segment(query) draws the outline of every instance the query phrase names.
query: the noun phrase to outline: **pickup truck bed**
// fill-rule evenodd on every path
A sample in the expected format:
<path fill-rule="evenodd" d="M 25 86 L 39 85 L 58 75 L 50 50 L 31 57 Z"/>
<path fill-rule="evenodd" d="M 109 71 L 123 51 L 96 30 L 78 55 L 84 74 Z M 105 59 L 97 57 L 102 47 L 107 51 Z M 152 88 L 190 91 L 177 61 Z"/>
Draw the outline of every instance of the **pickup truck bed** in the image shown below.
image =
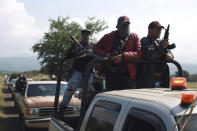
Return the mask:
<path fill-rule="evenodd" d="M 181 96 L 183 91 L 171 91 L 170 89 L 162 88 L 155 88 L 153 89 L 135 89 L 129 90 L 113 91 L 101 93 L 97 94 L 88 109 L 85 115 L 84 119 L 80 128 L 80 131 L 132 131 L 144 130 L 149 131 L 179 131 L 181 126 L 182 126 L 183 122 L 176 126 L 176 121 L 182 116 L 186 108 L 181 106 Z M 64 123 L 54 118 L 50 121 L 49 131 L 71 131 L 73 130 L 68 123 Z M 197 129 L 196 124 L 197 126 L 197 107 L 195 107 L 193 111 L 192 116 L 186 127 L 185 131 L 196 131 Z M 197 90 L 184 90 L 187 91 L 191 91 L 197 94 Z M 188 117 L 188 111 L 184 116 L 184 120 Z"/>

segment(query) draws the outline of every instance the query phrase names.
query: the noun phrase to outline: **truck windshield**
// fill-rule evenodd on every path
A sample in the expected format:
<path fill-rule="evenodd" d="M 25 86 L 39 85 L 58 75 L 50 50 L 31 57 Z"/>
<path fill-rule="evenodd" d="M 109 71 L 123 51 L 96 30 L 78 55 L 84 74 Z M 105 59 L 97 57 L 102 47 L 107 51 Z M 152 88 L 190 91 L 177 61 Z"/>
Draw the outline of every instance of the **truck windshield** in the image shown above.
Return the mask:
<path fill-rule="evenodd" d="M 31 84 L 33 85 L 29 85 L 27 91 L 27 97 L 42 96 L 55 96 L 56 88 L 56 84 Z M 61 84 L 60 95 L 63 95 L 67 87 L 67 84 Z"/>
<path fill-rule="evenodd" d="M 192 115 L 187 124 L 185 129 L 183 130 L 186 131 L 197 131 L 197 115 Z M 182 125 L 179 125 L 180 130 L 181 128 L 187 119 L 187 116 L 186 116 L 182 119 L 181 124 Z"/>

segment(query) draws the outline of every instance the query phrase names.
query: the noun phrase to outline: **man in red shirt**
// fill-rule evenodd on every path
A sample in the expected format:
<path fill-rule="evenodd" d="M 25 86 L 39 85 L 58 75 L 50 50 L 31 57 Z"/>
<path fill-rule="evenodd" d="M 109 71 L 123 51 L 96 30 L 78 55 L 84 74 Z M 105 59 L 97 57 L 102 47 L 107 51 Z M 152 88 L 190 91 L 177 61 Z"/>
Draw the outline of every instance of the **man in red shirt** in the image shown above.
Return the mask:
<path fill-rule="evenodd" d="M 102 37 L 99 41 L 93 48 L 93 52 L 103 57 L 111 57 L 112 59 L 113 61 L 114 62 L 107 66 L 105 74 L 106 80 L 106 86 L 108 90 L 119 90 L 124 89 L 133 88 L 134 84 L 135 84 L 136 68 L 136 64 L 132 63 L 126 63 L 123 61 L 134 59 L 139 59 L 141 56 L 141 44 L 138 35 L 134 33 L 130 33 L 130 22 L 129 18 L 125 16 L 121 16 L 118 20 L 116 28 L 117 28 L 117 30 L 107 34 Z M 114 54 L 119 49 L 119 53 Z M 111 56 L 111 52 L 113 55 Z"/>

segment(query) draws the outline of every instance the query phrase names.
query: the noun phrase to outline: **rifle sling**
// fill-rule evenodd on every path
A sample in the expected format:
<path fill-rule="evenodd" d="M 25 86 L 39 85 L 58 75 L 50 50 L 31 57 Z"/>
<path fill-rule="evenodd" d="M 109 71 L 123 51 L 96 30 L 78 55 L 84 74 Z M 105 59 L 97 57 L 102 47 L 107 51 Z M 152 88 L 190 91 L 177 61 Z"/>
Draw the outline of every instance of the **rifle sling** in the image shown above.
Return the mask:
<path fill-rule="evenodd" d="M 126 40 L 122 40 L 121 38 L 120 42 L 120 46 L 119 44 L 116 48 L 113 48 L 113 47 L 115 43 L 116 41 L 117 43 L 116 38 L 117 37 L 116 34 L 117 36 L 116 31 L 113 39 L 112 42 L 112 47 L 111 51 L 112 57 L 115 53 L 115 52 L 119 52 L 117 51 L 123 52 L 124 50 L 124 48 L 128 40 L 130 35 L 129 35 L 124 39 Z M 116 54 L 116 55 L 117 55 L 118 54 Z"/>

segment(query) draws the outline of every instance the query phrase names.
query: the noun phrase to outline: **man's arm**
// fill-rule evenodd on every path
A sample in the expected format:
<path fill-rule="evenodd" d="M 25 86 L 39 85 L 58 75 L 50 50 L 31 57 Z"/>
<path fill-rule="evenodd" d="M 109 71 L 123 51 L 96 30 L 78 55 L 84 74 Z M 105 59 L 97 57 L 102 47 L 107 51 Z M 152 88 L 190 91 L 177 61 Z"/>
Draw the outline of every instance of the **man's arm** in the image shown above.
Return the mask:
<path fill-rule="evenodd" d="M 141 58 L 142 55 L 141 50 L 141 43 L 138 36 L 136 35 L 138 34 L 134 34 L 135 44 L 135 49 L 136 50 L 132 51 L 123 52 L 123 56 L 124 60 L 137 59 Z"/>
<path fill-rule="evenodd" d="M 107 54 L 108 53 L 104 50 L 105 44 L 108 44 L 106 43 L 110 40 L 108 40 L 109 38 L 108 37 L 110 36 L 106 35 L 102 37 L 97 44 L 94 45 L 92 49 L 94 53 L 99 55 L 103 57 L 105 57 Z"/>
<path fill-rule="evenodd" d="M 142 38 L 141 40 L 142 48 L 142 54 L 143 58 L 147 59 L 156 60 L 157 58 L 161 58 L 160 57 L 165 55 L 165 50 L 162 45 L 157 46 L 150 43 L 148 42 L 146 38 Z"/>

